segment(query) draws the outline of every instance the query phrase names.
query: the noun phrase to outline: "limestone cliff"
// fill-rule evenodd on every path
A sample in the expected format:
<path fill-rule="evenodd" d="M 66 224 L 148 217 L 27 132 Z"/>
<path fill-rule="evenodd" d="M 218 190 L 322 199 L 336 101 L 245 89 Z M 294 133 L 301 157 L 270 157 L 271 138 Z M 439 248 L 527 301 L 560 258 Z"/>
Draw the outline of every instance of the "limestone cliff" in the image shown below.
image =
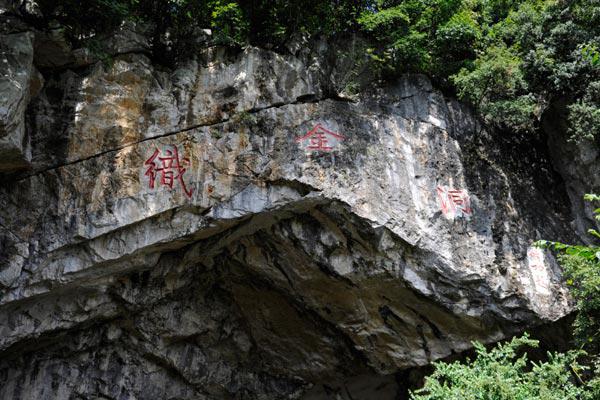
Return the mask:
<path fill-rule="evenodd" d="M 285 55 L 253 47 L 237 51 L 212 46 L 173 70 L 154 65 L 145 53 L 144 37 L 125 29 L 105 42 L 113 58 L 106 64 L 81 49 L 70 49 L 57 32 L 36 32 L 6 11 L 0 38 L 3 59 L 0 65 L 0 337 L 0 399 L 395 399 L 398 388 L 392 374 L 470 349 L 472 340 L 492 342 L 568 315 L 571 304 L 553 255 L 530 247 L 538 238 L 572 240 L 578 228 L 570 222 L 580 217 L 558 172 L 543 140 L 535 136 L 514 138 L 485 130 L 466 106 L 446 97 L 423 76 L 406 75 L 393 82 L 365 84 L 357 94 L 349 94 L 349 76 L 357 76 L 351 58 L 361 51 L 356 42 L 294 44 Z M 330 382 L 348 382 L 339 393 Z"/>

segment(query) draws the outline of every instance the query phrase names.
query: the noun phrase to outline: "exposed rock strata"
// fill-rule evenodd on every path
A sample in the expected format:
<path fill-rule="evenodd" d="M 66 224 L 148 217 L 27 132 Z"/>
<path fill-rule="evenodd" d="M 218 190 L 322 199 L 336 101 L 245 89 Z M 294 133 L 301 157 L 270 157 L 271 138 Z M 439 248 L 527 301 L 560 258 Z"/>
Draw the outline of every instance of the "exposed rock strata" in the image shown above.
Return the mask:
<path fill-rule="evenodd" d="M 351 101 L 343 94 L 349 73 L 347 60 L 336 60 L 333 50 L 322 44 L 289 56 L 250 47 L 235 55 L 215 47 L 174 71 L 159 70 L 145 55 L 135 51 L 115 56 L 113 62 L 43 69 L 46 84 L 24 112 L 35 70 L 30 33 L 23 33 L 11 46 L 26 49 L 18 77 L 10 78 L 10 137 L 26 119 L 31 146 L 29 169 L 3 177 L 0 202 L 0 398 L 219 399 L 260 399 L 299 398 L 314 384 L 363 376 L 345 387 L 361 399 L 362 381 L 379 382 L 381 399 L 394 398 L 396 389 L 389 374 L 467 350 L 472 340 L 492 342 L 542 323 L 560 319 L 571 310 L 556 262 L 546 253 L 538 263 L 526 258 L 532 241 L 543 238 L 571 239 L 569 200 L 540 143 L 529 137 L 517 146 L 483 130 L 466 107 L 445 97 L 423 76 L 407 75 L 397 81 L 363 91 Z M 157 149 L 161 157 L 176 148 L 185 171 L 175 172 L 172 188 L 150 181 L 149 161 Z M 318 124 L 343 136 L 332 152 L 308 152 L 296 139 Z M 441 209 L 438 186 L 465 190 L 469 195 L 472 213 L 449 219 Z M 315 389 L 306 398 L 323 398 L 329 394 Z"/>

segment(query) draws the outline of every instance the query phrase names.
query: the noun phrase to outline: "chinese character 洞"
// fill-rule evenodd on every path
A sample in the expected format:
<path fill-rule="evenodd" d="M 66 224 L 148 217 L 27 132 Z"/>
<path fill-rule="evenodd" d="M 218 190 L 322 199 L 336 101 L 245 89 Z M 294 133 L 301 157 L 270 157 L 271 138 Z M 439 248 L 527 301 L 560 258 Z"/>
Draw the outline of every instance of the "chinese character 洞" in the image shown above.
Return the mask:
<path fill-rule="evenodd" d="M 470 201 L 468 193 L 464 190 L 456 189 L 451 189 L 444 187 L 437 186 L 437 192 L 443 214 L 451 218 L 472 215 L 472 211 L 470 207 Z"/>
<path fill-rule="evenodd" d="M 296 138 L 296 141 L 301 143 L 302 147 L 309 151 L 332 151 L 339 141 L 344 140 L 343 136 L 328 129 L 324 128 L 321 124 L 317 124 L 303 136 Z"/>
<path fill-rule="evenodd" d="M 166 149 L 163 154 L 156 148 L 154 152 L 145 162 L 144 165 L 148 166 L 145 174 L 149 179 L 149 188 L 154 189 L 157 176 L 159 177 L 159 183 L 172 189 L 175 182 L 177 181 L 186 195 L 191 198 L 192 194 L 192 190 L 187 188 L 183 176 L 187 169 L 185 166 L 190 164 L 189 159 L 184 157 L 180 159 L 177 146 L 171 146 L 171 149 Z"/>

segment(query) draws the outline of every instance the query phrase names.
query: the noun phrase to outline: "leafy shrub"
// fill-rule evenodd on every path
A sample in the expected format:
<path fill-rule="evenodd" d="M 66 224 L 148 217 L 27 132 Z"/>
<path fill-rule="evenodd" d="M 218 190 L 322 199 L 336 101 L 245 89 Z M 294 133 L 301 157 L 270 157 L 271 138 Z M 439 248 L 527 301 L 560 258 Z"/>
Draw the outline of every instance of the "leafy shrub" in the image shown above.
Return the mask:
<path fill-rule="evenodd" d="M 239 5 L 235 1 L 221 0 L 214 1 L 211 17 L 211 26 L 216 42 L 221 44 L 244 43 L 248 29 L 248 24 Z"/>
<path fill-rule="evenodd" d="M 570 371 L 579 371 L 583 368 L 577 363 L 578 352 L 548 354 L 548 361 L 537 363 L 528 361 L 526 353 L 518 357 L 518 349 L 524 346 L 537 347 L 538 341 L 530 339 L 526 334 L 522 337 L 515 338 L 488 351 L 481 343 L 474 343 L 477 355 L 474 361 L 446 363 L 442 362 L 434 363 L 435 371 L 426 378 L 424 387 L 411 394 L 411 400 L 531 400 L 535 399 L 558 400 L 589 398 L 590 389 L 575 383 L 576 376 Z"/>
<path fill-rule="evenodd" d="M 576 307 L 578 313 L 575 322 L 575 334 L 580 346 L 594 354 L 600 355 L 600 246 L 570 245 L 557 242 L 539 241 L 538 246 L 551 248 L 559 252 L 559 262 L 563 266 L 566 279 L 573 295 L 577 302 Z M 600 195 L 589 194 L 584 197 L 588 201 L 600 201 Z M 594 229 L 589 229 L 589 233 L 596 239 L 600 239 L 600 233 Z M 600 221 L 600 207 L 594 210 L 596 220 Z"/>
<path fill-rule="evenodd" d="M 523 130 L 533 130 L 535 120 L 534 115 L 536 103 L 535 98 L 529 93 L 528 86 L 522 67 L 523 60 L 518 56 L 516 47 L 492 46 L 487 49 L 485 53 L 474 62 L 474 67 L 470 70 L 465 68 L 452 77 L 452 81 L 457 85 L 459 97 L 467 100 L 478 107 L 484 119 L 489 123 L 511 127 L 517 127 Z"/>
<path fill-rule="evenodd" d="M 584 96 L 569 106 L 569 122 L 572 136 L 577 139 L 587 139 L 592 140 L 596 137 L 600 137 L 600 81 L 595 81 L 590 83 L 585 92 Z M 590 61 L 596 65 L 596 63 L 600 64 L 600 56 L 596 53 L 589 53 L 585 56 L 590 58 Z"/>
<path fill-rule="evenodd" d="M 576 316 L 574 324 L 574 332 L 576 341 L 579 348 L 586 351 L 589 367 L 587 375 L 588 386 L 591 392 L 590 399 L 600 399 L 600 247 L 596 245 L 570 245 L 557 242 L 540 241 L 536 244 L 541 247 L 551 248 L 559 253 L 558 260 L 563 267 L 566 281 L 576 302 Z M 592 202 L 600 202 L 600 196 L 593 194 L 585 195 L 585 200 Z M 594 229 L 589 229 L 589 233 L 596 239 L 600 239 L 600 233 Z M 600 208 L 596 208 L 594 212 L 596 220 L 600 221 Z"/>

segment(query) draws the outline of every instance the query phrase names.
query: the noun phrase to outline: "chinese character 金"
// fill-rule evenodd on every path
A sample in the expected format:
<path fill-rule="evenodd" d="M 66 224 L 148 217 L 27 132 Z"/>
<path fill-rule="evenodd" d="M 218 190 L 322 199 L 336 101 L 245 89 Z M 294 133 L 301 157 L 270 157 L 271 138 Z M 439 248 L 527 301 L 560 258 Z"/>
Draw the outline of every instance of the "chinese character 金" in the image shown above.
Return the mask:
<path fill-rule="evenodd" d="M 192 195 L 192 190 L 187 188 L 183 176 L 186 171 L 185 166 L 190 164 L 189 158 L 179 158 L 178 149 L 176 146 L 171 146 L 172 150 L 168 149 L 164 151 L 164 157 L 157 148 L 151 156 L 143 163 L 149 167 L 144 174 L 149 177 L 149 188 L 154 190 L 157 174 L 161 185 L 164 185 L 172 189 L 175 181 L 178 181 L 184 192 L 190 199 Z"/>
<path fill-rule="evenodd" d="M 321 132 L 316 132 L 309 140 L 309 146 L 307 146 L 307 149 L 312 150 L 319 150 L 328 151 L 332 150 L 332 146 L 327 146 L 327 138 L 325 134 Z"/>
<path fill-rule="evenodd" d="M 317 124 L 303 136 L 296 138 L 296 141 L 301 143 L 302 147 L 309 151 L 331 151 L 341 140 L 345 140 L 343 136 L 328 129 L 324 128 L 321 124 Z"/>

